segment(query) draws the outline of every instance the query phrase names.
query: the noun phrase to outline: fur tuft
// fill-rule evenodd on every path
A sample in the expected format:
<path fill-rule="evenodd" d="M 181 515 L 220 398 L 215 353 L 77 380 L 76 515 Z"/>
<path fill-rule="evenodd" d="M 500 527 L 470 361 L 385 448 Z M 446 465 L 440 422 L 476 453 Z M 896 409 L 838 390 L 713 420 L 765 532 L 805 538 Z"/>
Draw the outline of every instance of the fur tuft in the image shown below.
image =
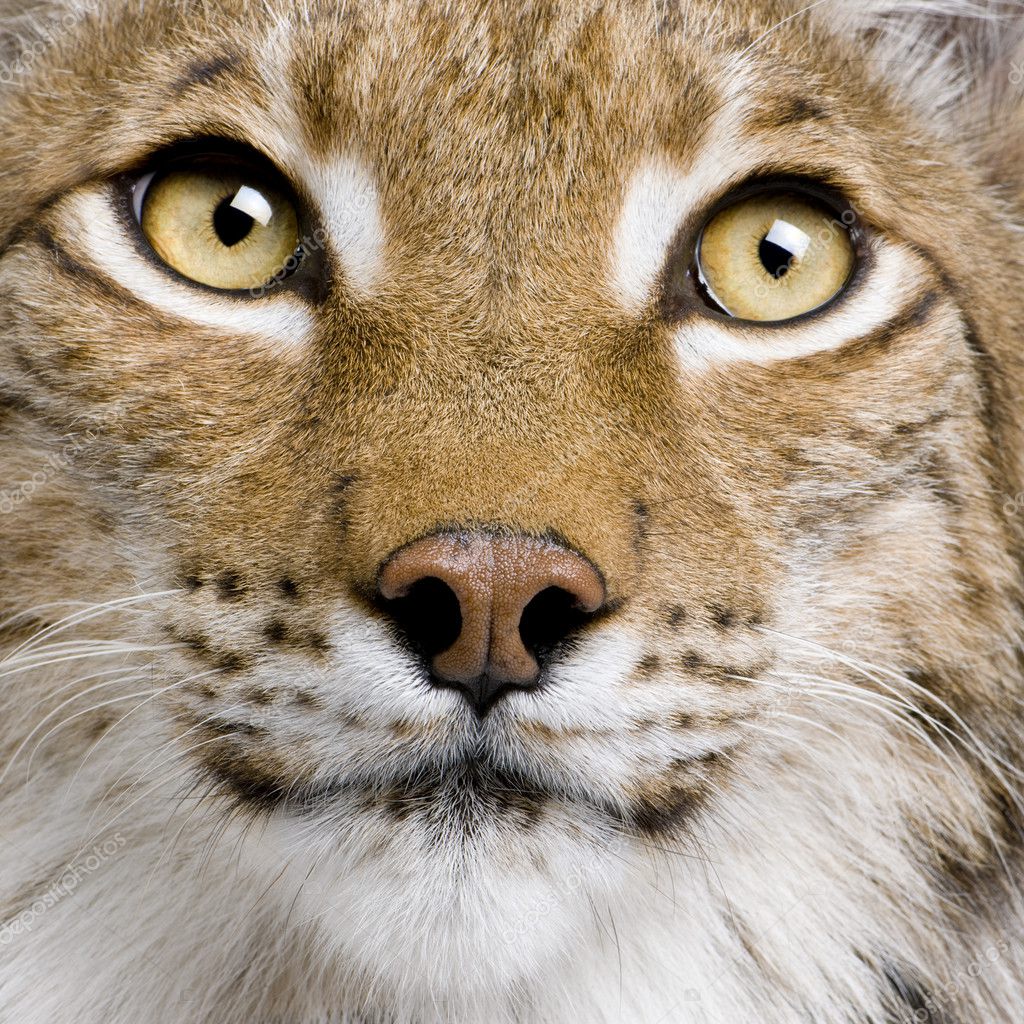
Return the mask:
<path fill-rule="evenodd" d="M 845 0 L 829 0 L 813 12 L 827 23 L 829 30 L 856 39 L 864 49 L 864 61 L 877 75 L 895 86 L 903 97 L 921 111 L 941 119 L 953 119 L 964 131 L 969 129 L 966 113 L 1000 106 L 1018 83 L 1013 71 L 1018 58 L 1024 56 L 1024 2 L 1020 0 L 868 0 L 862 3 Z"/>

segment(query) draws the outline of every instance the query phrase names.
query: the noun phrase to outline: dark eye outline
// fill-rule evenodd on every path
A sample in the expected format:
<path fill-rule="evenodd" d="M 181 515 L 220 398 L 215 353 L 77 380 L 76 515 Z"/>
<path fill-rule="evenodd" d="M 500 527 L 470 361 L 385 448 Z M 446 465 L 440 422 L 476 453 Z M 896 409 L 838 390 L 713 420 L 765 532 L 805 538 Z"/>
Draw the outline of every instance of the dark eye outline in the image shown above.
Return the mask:
<path fill-rule="evenodd" d="M 689 217 L 679 231 L 669 252 L 662 278 L 659 315 L 673 325 L 697 314 L 731 326 L 745 326 L 768 330 L 789 328 L 827 314 L 836 305 L 852 296 L 863 283 L 874 261 L 870 244 L 870 230 L 850 200 L 839 189 L 823 183 L 826 176 L 812 177 L 801 175 L 767 173 L 753 176 L 740 186 L 732 188 Z M 818 306 L 783 320 L 755 320 L 731 315 L 716 301 L 703 280 L 699 265 L 699 250 L 704 231 L 717 214 L 739 202 L 764 193 L 783 193 L 801 196 L 833 213 L 834 219 L 845 228 L 854 250 L 853 266 L 847 279 L 834 295 Z"/>
<path fill-rule="evenodd" d="M 328 261 L 323 230 L 316 225 L 308 212 L 312 207 L 270 159 L 250 146 L 217 136 L 186 139 L 159 150 L 119 177 L 120 200 L 118 213 L 131 232 L 137 251 L 164 273 L 189 286 L 217 295 L 257 302 L 283 291 L 296 293 L 312 304 L 321 302 L 326 295 L 328 282 Z M 141 225 L 141 215 L 146 193 L 160 177 L 177 169 L 201 167 L 205 164 L 213 168 L 235 167 L 243 171 L 255 183 L 264 182 L 289 200 L 295 208 L 300 241 L 294 253 L 295 263 L 286 272 L 275 274 L 263 287 L 234 289 L 216 288 L 188 277 L 163 260 L 153 247 Z"/>

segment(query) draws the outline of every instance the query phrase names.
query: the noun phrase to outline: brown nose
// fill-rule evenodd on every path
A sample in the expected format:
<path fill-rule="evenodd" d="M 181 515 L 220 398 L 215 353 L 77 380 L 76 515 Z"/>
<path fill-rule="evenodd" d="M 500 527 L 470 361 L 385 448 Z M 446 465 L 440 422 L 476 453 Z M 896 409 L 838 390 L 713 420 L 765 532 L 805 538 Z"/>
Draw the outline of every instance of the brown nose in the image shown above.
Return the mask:
<path fill-rule="evenodd" d="M 553 541 L 521 536 L 492 535 L 480 532 L 434 534 L 399 549 L 385 561 L 378 576 L 378 589 L 387 609 L 426 658 L 435 682 L 460 689 L 481 716 L 507 691 L 537 685 L 546 655 L 593 616 L 605 602 L 605 585 L 598 570 L 584 557 Z"/>

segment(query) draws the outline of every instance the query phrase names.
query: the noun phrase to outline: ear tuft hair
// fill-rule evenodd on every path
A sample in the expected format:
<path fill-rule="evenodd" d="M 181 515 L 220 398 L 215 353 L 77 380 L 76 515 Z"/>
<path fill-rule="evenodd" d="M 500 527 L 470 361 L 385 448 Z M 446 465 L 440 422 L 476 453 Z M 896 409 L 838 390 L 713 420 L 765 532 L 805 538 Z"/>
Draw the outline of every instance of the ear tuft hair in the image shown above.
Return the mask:
<path fill-rule="evenodd" d="M 982 100 L 989 111 L 1001 107 L 1015 86 L 1018 97 L 1024 93 L 1019 61 L 1024 58 L 1024 0 L 835 0 L 819 8 L 832 30 L 854 38 L 867 53 L 865 60 L 877 67 L 877 73 L 896 87 L 920 112 L 941 119 L 959 120 L 961 112 Z"/>

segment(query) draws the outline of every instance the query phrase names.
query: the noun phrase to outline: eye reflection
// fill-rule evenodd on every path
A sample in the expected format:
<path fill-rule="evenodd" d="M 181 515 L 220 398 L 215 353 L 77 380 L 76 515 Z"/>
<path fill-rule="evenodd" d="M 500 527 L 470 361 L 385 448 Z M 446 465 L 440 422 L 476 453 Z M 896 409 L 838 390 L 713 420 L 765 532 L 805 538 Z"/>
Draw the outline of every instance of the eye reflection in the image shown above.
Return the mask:
<path fill-rule="evenodd" d="M 788 272 L 794 261 L 802 258 L 811 244 L 810 237 L 793 224 L 782 220 L 776 220 L 769 231 L 759 245 L 759 256 L 766 271 L 774 278 L 779 279 Z"/>
<path fill-rule="evenodd" d="M 238 162 L 206 158 L 175 164 L 166 171 L 147 174 L 136 183 L 132 201 L 141 227 L 154 251 L 166 264 L 184 276 L 214 288 L 233 290 L 259 287 L 282 273 L 283 268 L 295 263 L 299 244 L 298 219 L 295 207 L 281 188 L 260 178 L 266 176 Z"/>
<path fill-rule="evenodd" d="M 261 192 L 245 184 L 232 196 L 226 196 L 216 207 L 213 213 L 213 225 L 219 239 L 227 248 L 236 245 L 248 236 L 256 223 L 266 228 L 273 216 L 273 210 L 271 205 Z"/>
<path fill-rule="evenodd" d="M 742 198 L 718 212 L 704 228 L 697 249 L 697 272 L 707 296 L 715 307 L 736 318 L 765 322 L 785 321 L 820 307 L 841 291 L 851 276 L 855 262 L 855 251 L 847 222 L 814 196 L 792 190 L 766 190 Z"/>

